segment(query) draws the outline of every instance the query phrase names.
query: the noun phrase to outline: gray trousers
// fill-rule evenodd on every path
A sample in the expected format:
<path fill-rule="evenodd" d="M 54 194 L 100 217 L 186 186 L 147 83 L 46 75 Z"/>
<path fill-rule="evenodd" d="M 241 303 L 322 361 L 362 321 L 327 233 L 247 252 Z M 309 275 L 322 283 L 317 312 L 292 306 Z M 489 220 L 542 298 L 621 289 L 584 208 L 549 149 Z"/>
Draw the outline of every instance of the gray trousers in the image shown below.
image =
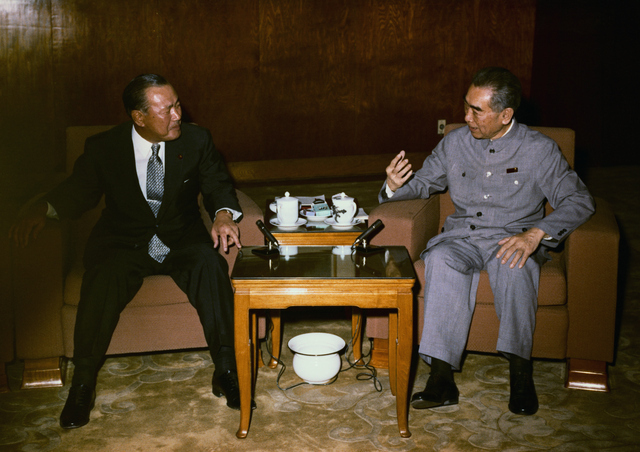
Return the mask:
<path fill-rule="evenodd" d="M 464 238 L 442 241 L 423 254 L 426 266 L 425 272 L 424 307 L 424 326 L 419 349 L 420 354 L 429 364 L 431 357 L 447 362 L 455 369 L 459 369 L 465 347 L 474 310 L 480 270 L 487 269 L 494 298 L 496 312 L 500 323 L 497 350 L 530 359 L 536 312 L 541 260 L 532 255 L 522 269 L 509 267 L 509 263 L 503 264 L 495 257 L 500 247 L 496 244 L 499 239 L 493 238 Z"/>

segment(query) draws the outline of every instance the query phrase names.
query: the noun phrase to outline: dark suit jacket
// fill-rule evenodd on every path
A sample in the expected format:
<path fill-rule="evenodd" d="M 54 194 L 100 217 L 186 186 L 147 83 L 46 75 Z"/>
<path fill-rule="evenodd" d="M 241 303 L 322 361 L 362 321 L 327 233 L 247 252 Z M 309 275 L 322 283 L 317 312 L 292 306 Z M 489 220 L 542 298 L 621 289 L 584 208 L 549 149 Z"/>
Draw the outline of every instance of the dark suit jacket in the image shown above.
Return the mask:
<path fill-rule="evenodd" d="M 199 242 L 211 242 L 210 231 L 207 231 L 201 218 L 198 203 L 198 194 L 202 193 L 205 208 L 213 218 L 217 209 L 226 208 L 241 211 L 232 183 L 221 156 L 214 146 L 210 133 L 207 129 L 189 124 L 182 124 L 182 133 L 179 139 L 165 143 L 165 185 L 163 201 L 156 219 L 141 190 L 136 171 L 133 145 L 131 137 L 133 123 L 128 122 L 86 139 L 84 152 L 75 163 L 72 174 L 44 198 L 56 209 L 60 218 L 77 218 L 84 212 L 96 206 L 104 194 L 106 206 L 91 234 L 85 252 L 85 264 L 93 262 L 111 248 L 146 249 L 150 239 L 155 233 L 171 249 Z"/>

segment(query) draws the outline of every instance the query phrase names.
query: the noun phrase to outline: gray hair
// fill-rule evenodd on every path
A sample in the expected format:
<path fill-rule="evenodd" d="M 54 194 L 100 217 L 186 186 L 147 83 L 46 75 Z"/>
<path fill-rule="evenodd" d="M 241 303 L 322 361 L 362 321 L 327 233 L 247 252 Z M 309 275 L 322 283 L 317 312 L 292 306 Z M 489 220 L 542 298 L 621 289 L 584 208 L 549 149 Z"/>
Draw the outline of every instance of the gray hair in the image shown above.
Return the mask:
<path fill-rule="evenodd" d="M 471 84 L 480 88 L 491 88 L 493 92 L 490 104 L 491 109 L 495 112 L 500 112 L 507 108 L 512 108 L 514 112 L 518 109 L 521 99 L 521 84 L 517 77 L 508 70 L 500 67 L 487 67 L 477 72 L 474 76 Z"/>

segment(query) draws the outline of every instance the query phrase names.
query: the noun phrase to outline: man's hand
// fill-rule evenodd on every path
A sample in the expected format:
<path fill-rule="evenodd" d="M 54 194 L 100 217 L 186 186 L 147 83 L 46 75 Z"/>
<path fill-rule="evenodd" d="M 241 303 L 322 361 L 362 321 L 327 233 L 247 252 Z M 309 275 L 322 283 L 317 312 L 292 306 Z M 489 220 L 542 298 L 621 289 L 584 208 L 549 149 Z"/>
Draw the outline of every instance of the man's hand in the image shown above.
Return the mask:
<path fill-rule="evenodd" d="M 19 216 L 15 223 L 11 227 L 9 231 L 9 239 L 13 240 L 16 245 L 22 247 L 26 247 L 32 236 L 34 241 L 40 232 L 44 227 L 47 219 L 46 215 L 48 208 L 47 203 L 41 201 L 31 206 Z"/>
<path fill-rule="evenodd" d="M 518 268 L 522 268 L 531 254 L 537 249 L 542 239 L 546 233 L 538 228 L 531 228 L 525 232 L 509 237 L 503 239 L 498 242 L 501 247 L 495 258 L 502 259 L 501 264 L 506 264 L 513 255 L 513 259 L 510 264 L 510 268 L 514 268 L 518 264 Z"/>
<path fill-rule="evenodd" d="M 411 165 L 405 157 L 405 151 L 403 150 L 392 160 L 386 170 L 387 177 L 386 182 L 387 187 L 394 192 L 403 185 L 410 178 L 413 173 L 411 169 Z"/>
<path fill-rule="evenodd" d="M 220 245 L 226 254 L 230 246 L 234 244 L 240 249 L 242 246 L 240 240 L 240 233 L 238 225 L 233 221 L 232 214 L 225 210 L 223 210 L 218 212 L 213 223 L 211 234 L 216 248 Z"/>

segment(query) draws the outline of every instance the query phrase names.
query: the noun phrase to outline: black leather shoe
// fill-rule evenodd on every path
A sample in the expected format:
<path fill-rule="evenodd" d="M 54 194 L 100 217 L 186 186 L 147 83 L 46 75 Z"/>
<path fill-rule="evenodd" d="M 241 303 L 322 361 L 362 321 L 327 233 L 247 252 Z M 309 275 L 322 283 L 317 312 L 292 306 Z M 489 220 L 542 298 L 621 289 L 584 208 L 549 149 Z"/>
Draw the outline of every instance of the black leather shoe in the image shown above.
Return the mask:
<path fill-rule="evenodd" d="M 531 372 L 512 372 L 510 376 L 510 392 L 509 409 L 513 414 L 532 415 L 537 412 L 539 407 L 538 400 Z"/>
<path fill-rule="evenodd" d="M 87 385 L 79 384 L 81 385 L 73 385 L 70 389 L 67 400 L 60 416 L 60 424 L 62 428 L 69 429 L 79 428 L 87 424 L 90 419 L 90 414 L 95 402 L 95 389 Z"/>
<path fill-rule="evenodd" d="M 227 406 L 235 410 L 240 410 L 240 396 L 237 372 L 232 370 L 229 370 L 216 377 L 214 373 L 212 381 L 212 392 L 217 397 L 225 396 L 227 400 Z M 252 398 L 251 405 L 252 410 L 256 409 L 256 403 Z"/>
<path fill-rule="evenodd" d="M 457 404 L 459 399 L 459 391 L 455 383 L 452 379 L 442 377 L 436 374 L 430 376 L 424 391 L 415 393 L 412 397 L 411 402 L 411 407 L 418 409 L 424 409 Z"/>

